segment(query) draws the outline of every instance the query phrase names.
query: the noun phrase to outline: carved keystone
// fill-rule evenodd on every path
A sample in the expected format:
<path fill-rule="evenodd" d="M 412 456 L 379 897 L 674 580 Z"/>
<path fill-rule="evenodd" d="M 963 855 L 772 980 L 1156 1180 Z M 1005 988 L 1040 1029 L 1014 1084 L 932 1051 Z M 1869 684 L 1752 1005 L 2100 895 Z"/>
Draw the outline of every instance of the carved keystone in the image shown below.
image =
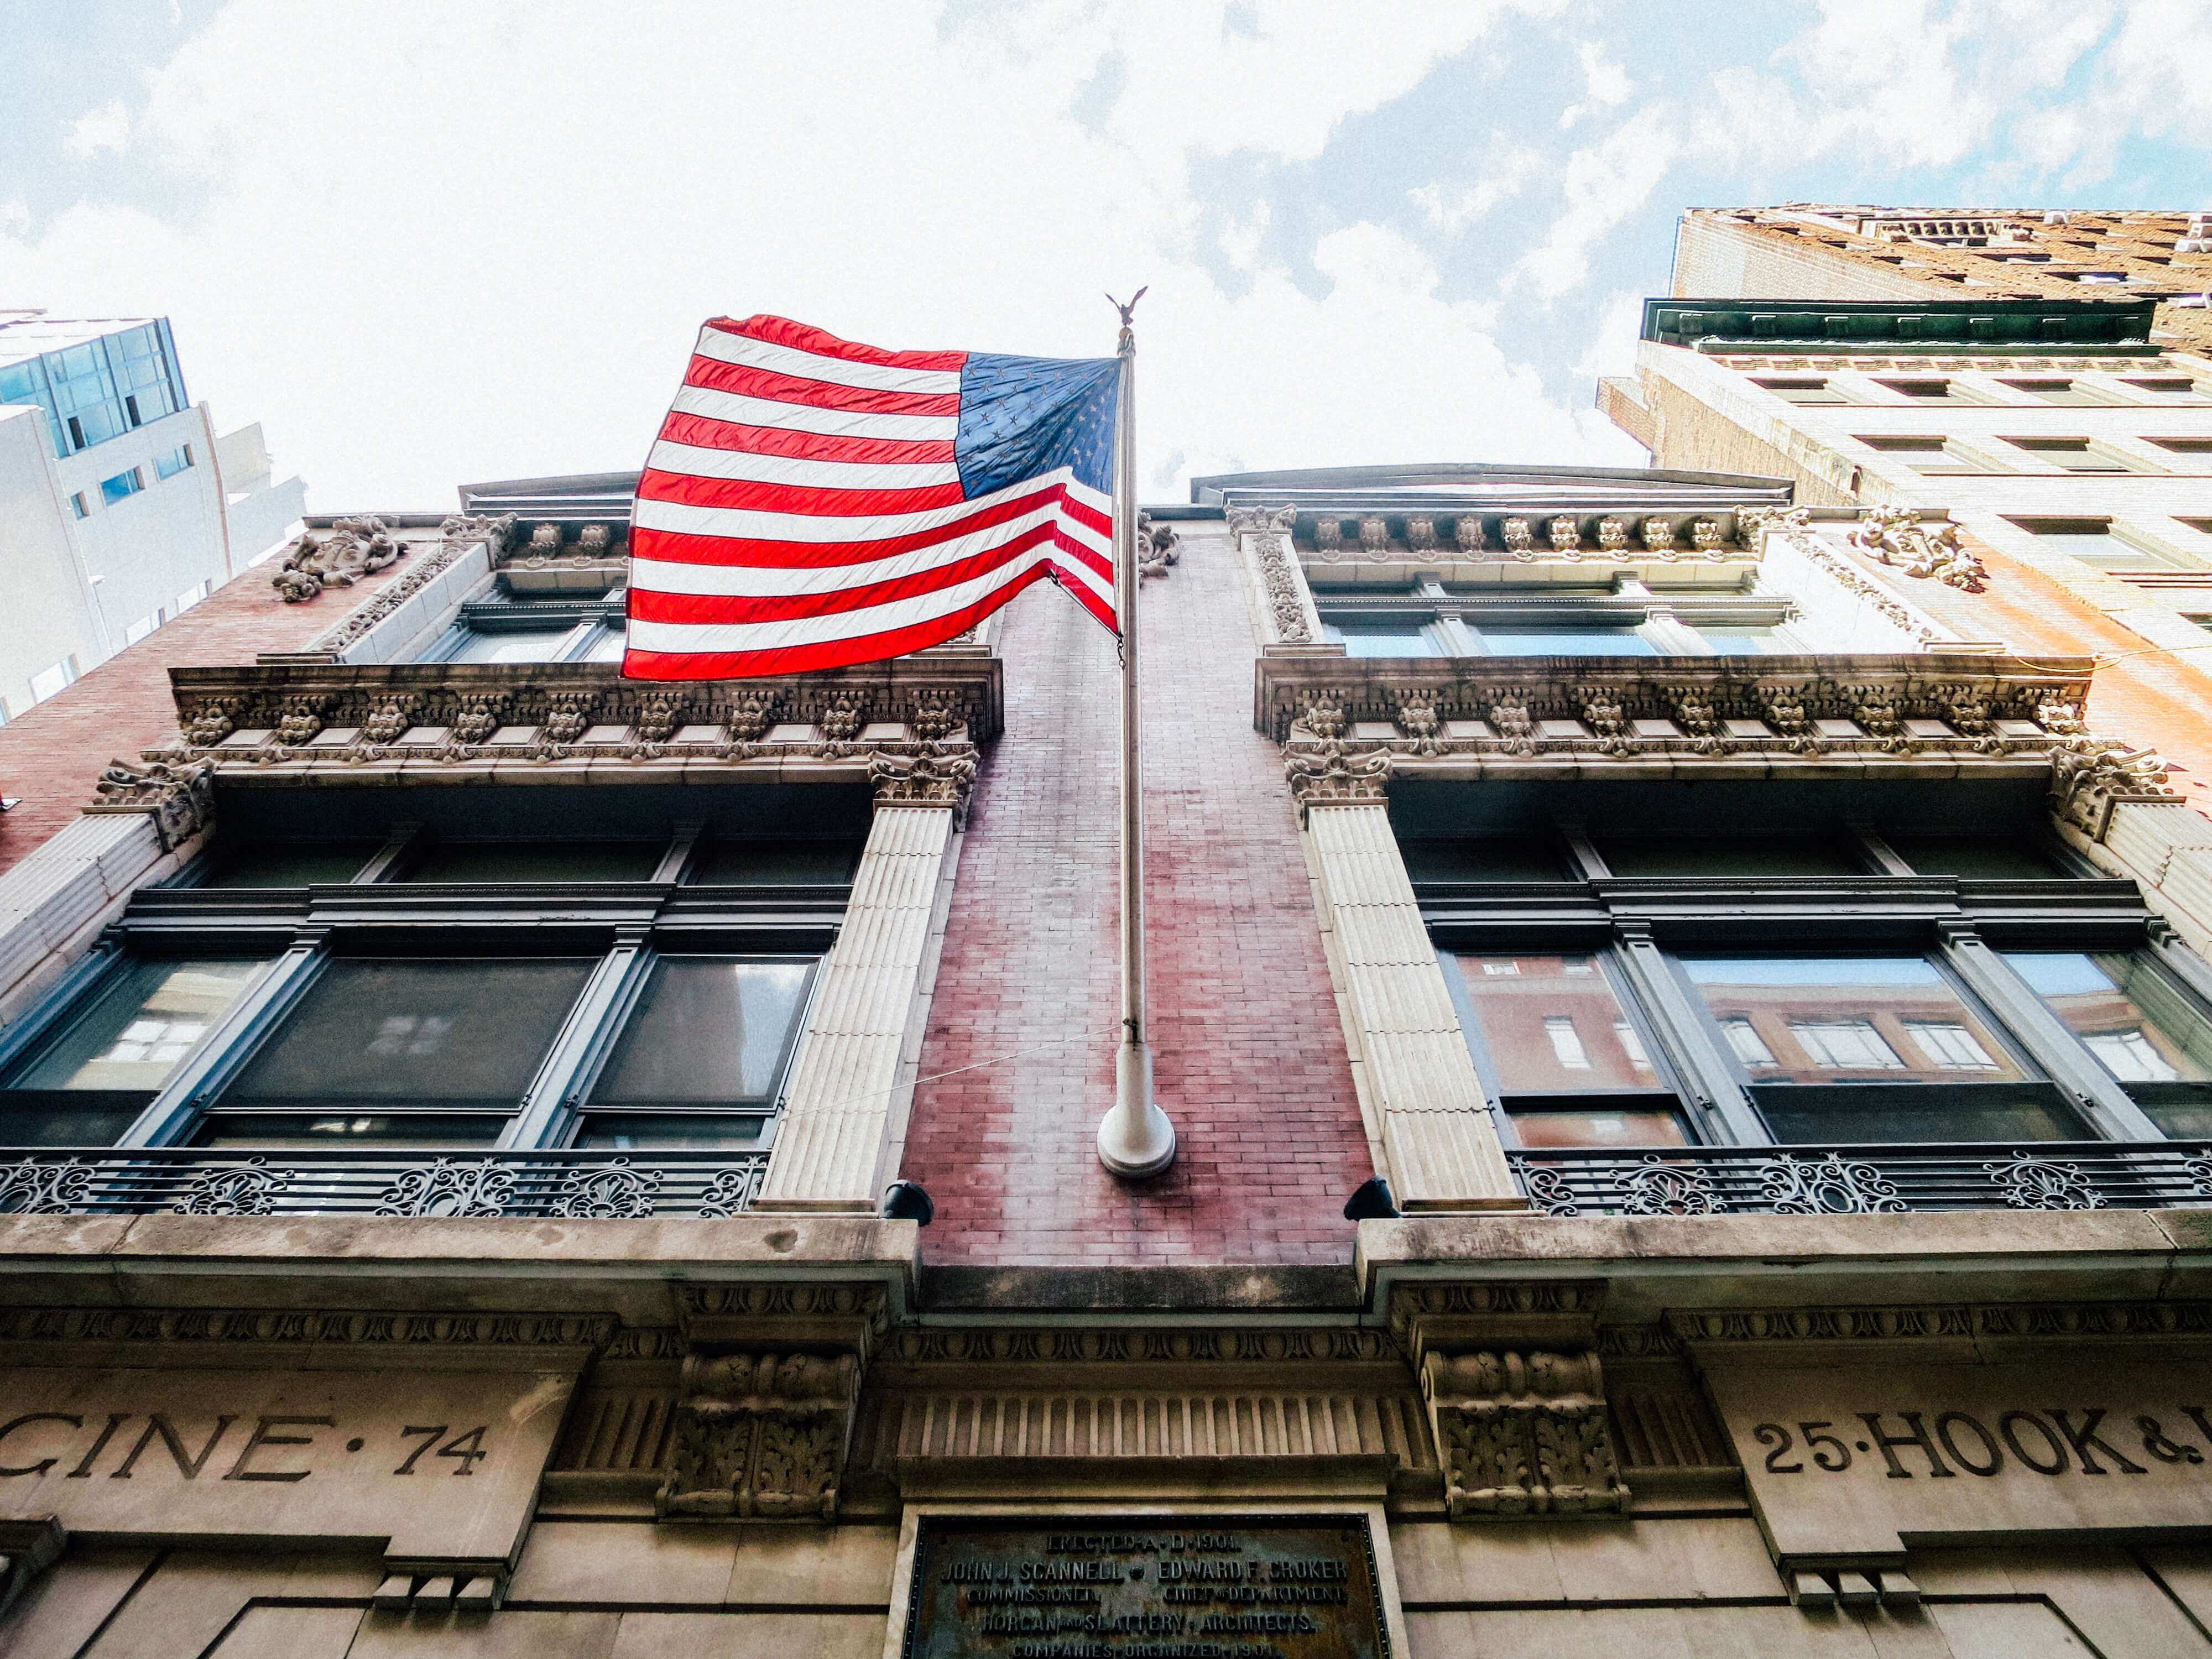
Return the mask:
<path fill-rule="evenodd" d="M 1603 1514 L 1625 1510 L 1630 1494 L 1620 1479 L 1595 1353 L 1480 1352 L 1455 1356 L 1430 1352 L 1424 1359 L 1420 1378 L 1444 1473 L 1448 1510 L 1455 1518 L 1477 1514 L 1502 1516 Z"/>

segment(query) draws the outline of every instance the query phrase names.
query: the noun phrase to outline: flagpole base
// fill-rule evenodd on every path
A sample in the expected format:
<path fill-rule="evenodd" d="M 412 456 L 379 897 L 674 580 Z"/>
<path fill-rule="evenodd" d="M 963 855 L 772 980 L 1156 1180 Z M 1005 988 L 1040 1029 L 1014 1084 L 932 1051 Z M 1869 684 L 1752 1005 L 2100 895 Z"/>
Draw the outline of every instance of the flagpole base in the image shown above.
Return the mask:
<path fill-rule="evenodd" d="M 1150 1048 L 1124 1045 L 1116 1054 L 1116 1103 L 1102 1121 L 1096 1140 L 1100 1161 L 1110 1173 L 1126 1179 L 1139 1179 L 1159 1174 L 1174 1161 L 1177 1143 L 1174 1125 L 1152 1097 L 1152 1068 Z"/>

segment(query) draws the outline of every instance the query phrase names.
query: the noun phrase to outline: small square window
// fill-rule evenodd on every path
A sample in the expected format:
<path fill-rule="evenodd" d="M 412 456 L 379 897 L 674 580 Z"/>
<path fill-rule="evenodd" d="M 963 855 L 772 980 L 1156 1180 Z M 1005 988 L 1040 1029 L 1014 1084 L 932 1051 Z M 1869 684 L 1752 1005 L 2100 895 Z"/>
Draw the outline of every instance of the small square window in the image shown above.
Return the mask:
<path fill-rule="evenodd" d="M 2074 473 L 2118 474 L 2134 471 L 2116 453 L 2094 447 L 2087 437 L 2013 437 L 2003 441 L 2048 463 Z"/>
<path fill-rule="evenodd" d="M 143 489 L 146 486 L 142 469 L 135 467 L 101 481 L 100 487 L 103 500 L 109 504 L 115 504 Z"/>
<path fill-rule="evenodd" d="M 1949 441 L 1941 436 L 1860 435 L 1859 441 L 1881 453 L 1903 456 L 1915 471 L 1924 474 L 1944 474 L 1983 471 L 1991 470 L 1970 456 L 1952 449 Z"/>
<path fill-rule="evenodd" d="M 1791 403 L 1810 404 L 1840 404 L 1850 401 L 1825 378 L 1755 378 L 1752 383 Z"/>
<path fill-rule="evenodd" d="M 58 695 L 77 678 L 80 672 L 76 657 L 73 653 L 31 677 L 29 685 L 33 701 L 39 703 Z"/>
<path fill-rule="evenodd" d="M 2165 438 L 2149 438 L 2148 441 L 2174 453 L 2191 455 L 2212 455 L 2212 437 L 2168 437 Z"/>
<path fill-rule="evenodd" d="M 1915 402 L 1928 403 L 1973 403 L 1978 401 L 1967 394 L 1954 381 L 1948 379 L 1916 380 L 1882 380 L 1878 384 Z"/>
<path fill-rule="evenodd" d="M 2202 402 L 2205 400 L 2203 387 L 2192 379 L 2180 376 L 2155 376 L 2152 377 L 2124 377 L 2124 383 L 2138 392 L 2160 402 Z"/>
<path fill-rule="evenodd" d="M 2042 403 L 2068 406 L 2111 407 L 2111 400 L 2097 396 L 2086 383 L 2069 379 L 2005 380 L 2002 384 L 2033 397 Z"/>
<path fill-rule="evenodd" d="M 85 492 L 72 493 L 70 500 L 74 515 L 78 520 L 88 519 L 91 511 Z"/>
<path fill-rule="evenodd" d="M 2008 520 L 2036 537 L 2039 544 L 2051 550 L 2067 553 L 2096 568 L 2110 571 L 2146 571 L 2202 570 L 2206 564 L 2176 548 L 2115 534 L 2109 520 L 2095 520 L 2014 518 Z"/>

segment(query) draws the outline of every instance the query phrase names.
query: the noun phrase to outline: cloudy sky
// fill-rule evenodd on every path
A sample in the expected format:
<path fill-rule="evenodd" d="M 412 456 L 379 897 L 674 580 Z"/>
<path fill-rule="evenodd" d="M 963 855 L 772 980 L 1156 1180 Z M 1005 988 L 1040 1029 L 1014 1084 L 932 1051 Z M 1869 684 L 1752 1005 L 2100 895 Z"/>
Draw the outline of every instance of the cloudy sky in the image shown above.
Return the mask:
<path fill-rule="evenodd" d="M 1111 349 L 1113 318 L 1100 291 L 1152 285 L 1141 311 L 1140 447 L 1147 495 L 1176 499 L 1193 471 L 1443 459 L 1637 465 L 1642 456 L 1593 411 L 1593 380 L 1629 355 L 1638 297 L 1666 289 L 1674 216 L 1683 207 L 1808 201 L 2212 208 L 2212 6 L 2203 0 L 950 0 L 880 6 L 656 0 L 0 0 L 0 305 L 172 317 L 189 388 L 225 426 L 260 419 L 282 466 L 307 475 L 313 510 L 448 507 L 458 482 L 638 465 L 703 316 L 775 311 L 875 343 L 1089 356 Z"/>

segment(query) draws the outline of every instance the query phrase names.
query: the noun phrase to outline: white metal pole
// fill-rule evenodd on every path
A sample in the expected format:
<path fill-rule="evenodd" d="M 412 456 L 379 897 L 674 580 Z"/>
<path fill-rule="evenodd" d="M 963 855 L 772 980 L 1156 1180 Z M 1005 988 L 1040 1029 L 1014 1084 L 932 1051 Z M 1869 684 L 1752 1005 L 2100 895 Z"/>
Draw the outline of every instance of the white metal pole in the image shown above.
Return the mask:
<path fill-rule="evenodd" d="M 1138 594 L 1133 399 L 1135 346 L 1130 319 L 1135 299 L 1121 310 L 1115 484 L 1114 539 L 1117 617 L 1121 626 L 1121 1037 L 1117 1051 L 1115 1100 L 1097 1129 L 1097 1152 L 1103 1166 L 1116 1176 L 1135 1179 L 1157 1174 L 1171 1164 L 1177 1148 L 1175 1127 L 1152 1097 L 1152 1058 L 1146 1031 L 1145 994 L 1141 754 L 1138 672 Z"/>

